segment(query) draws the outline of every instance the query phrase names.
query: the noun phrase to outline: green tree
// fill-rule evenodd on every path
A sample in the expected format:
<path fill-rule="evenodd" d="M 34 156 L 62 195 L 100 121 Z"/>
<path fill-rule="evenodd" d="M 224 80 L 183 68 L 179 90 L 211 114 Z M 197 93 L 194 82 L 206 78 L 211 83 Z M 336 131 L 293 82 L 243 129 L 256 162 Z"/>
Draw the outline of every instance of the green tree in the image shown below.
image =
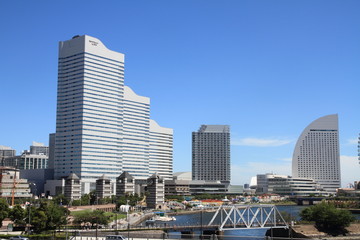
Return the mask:
<path fill-rule="evenodd" d="M 75 216 L 74 221 L 75 224 L 83 224 L 90 223 L 93 228 L 94 226 L 95 225 L 106 225 L 110 222 L 110 218 L 104 214 L 106 213 L 100 210 L 94 210 L 96 211 L 88 212 L 84 212 L 79 214 Z"/>
<path fill-rule="evenodd" d="M 2 226 L 2 222 L 7 216 L 8 218 L 9 210 L 9 206 L 6 200 L 2 198 L 0 200 L 0 227 Z"/>
<path fill-rule="evenodd" d="M 39 233 L 45 230 L 46 230 L 48 216 L 46 214 L 43 210 L 37 209 L 34 207 L 30 207 L 31 209 L 30 217 L 31 217 L 30 221 L 29 221 L 30 223 L 33 227 L 34 232 Z"/>
<path fill-rule="evenodd" d="M 17 225 L 19 226 L 24 225 L 26 224 L 25 220 L 26 216 L 26 212 L 21 206 L 17 204 L 11 210 L 10 208 L 9 215 L 10 219 Z"/>
<path fill-rule="evenodd" d="M 62 226 L 67 224 L 67 217 L 70 213 L 70 211 L 66 208 L 62 206 L 57 205 L 52 202 L 47 202 L 43 204 L 43 206 L 39 208 L 41 209 L 45 212 L 47 216 L 46 225 L 46 229 L 49 230 L 54 230 Z"/>
<path fill-rule="evenodd" d="M 86 194 L 82 195 L 80 201 L 81 199 L 81 205 L 90 205 L 90 195 L 89 194 Z"/>
<path fill-rule="evenodd" d="M 62 205 L 64 206 L 68 205 L 69 201 L 67 200 L 63 194 L 61 194 L 57 195 L 56 197 L 54 197 L 52 201 L 56 204 L 58 205 Z"/>
<path fill-rule="evenodd" d="M 307 221 L 314 221 L 317 228 L 321 230 L 327 231 L 344 230 L 345 227 L 349 226 L 351 222 L 355 220 L 354 216 L 348 211 L 346 210 L 337 209 L 333 204 L 326 203 L 325 201 L 321 203 L 304 209 L 300 213 L 301 219 Z"/>

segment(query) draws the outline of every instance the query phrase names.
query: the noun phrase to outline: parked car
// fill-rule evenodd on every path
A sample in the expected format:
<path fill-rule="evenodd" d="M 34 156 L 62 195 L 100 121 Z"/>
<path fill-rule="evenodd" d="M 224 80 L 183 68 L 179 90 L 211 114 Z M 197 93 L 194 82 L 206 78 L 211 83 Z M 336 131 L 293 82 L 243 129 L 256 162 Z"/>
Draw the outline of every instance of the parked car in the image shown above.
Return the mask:
<path fill-rule="evenodd" d="M 106 240 L 126 240 L 126 238 L 121 235 L 107 235 L 106 238 Z"/>
<path fill-rule="evenodd" d="M 29 238 L 20 236 L 13 236 L 15 237 L 11 237 L 10 240 L 29 240 Z"/>

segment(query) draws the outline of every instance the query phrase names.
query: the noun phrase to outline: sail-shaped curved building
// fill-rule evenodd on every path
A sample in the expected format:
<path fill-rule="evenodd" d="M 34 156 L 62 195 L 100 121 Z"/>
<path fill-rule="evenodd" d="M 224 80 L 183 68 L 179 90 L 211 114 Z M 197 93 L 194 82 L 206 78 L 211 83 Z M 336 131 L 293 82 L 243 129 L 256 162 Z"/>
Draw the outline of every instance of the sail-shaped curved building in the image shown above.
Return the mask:
<path fill-rule="evenodd" d="M 318 183 L 328 192 L 335 193 L 337 188 L 340 188 L 341 183 L 340 168 L 339 142 L 338 123 L 338 114 L 332 114 L 319 118 L 313 122 L 304 129 L 297 142 L 294 151 L 292 161 L 292 173 L 293 177 L 307 178 L 315 180 Z"/>

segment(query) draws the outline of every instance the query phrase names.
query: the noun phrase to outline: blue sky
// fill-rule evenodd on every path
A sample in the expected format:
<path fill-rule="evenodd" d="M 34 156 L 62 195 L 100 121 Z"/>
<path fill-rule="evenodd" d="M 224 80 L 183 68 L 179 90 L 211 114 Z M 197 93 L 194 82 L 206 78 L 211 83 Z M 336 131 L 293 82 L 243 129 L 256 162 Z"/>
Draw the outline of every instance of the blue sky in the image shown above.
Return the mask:
<path fill-rule="evenodd" d="M 0 58 L 0 145 L 11 146 L 19 152 L 28 148 L 32 141 L 48 143 L 48 134 L 55 131 L 56 95 L 58 42 L 69 39 L 75 35 L 89 35 L 100 39 L 108 48 L 125 54 L 125 84 L 129 86 L 138 94 L 151 98 L 151 117 L 162 126 L 174 128 L 174 171 L 191 171 L 191 131 L 197 131 L 201 124 L 227 124 L 231 126 L 232 144 L 232 184 L 242 184 L 250 181 L 250 177 L 260 173 L 272 172 L 291 175 L 291 159 L 295 143 L 304 128 L 314 120 L 322 116 L 335 113 L 339 114 L 341 160 L 343 185 L 360 179 L 357 158 L 357 141 L 360 119 L 358 102 L 360 67 L 360 1 L 303 0 L 283 1 L 244 1 L 238 0 L 216 1 L 209 0 L 139 1 L 4 1 L 0 2 L 1 51 Z"/>

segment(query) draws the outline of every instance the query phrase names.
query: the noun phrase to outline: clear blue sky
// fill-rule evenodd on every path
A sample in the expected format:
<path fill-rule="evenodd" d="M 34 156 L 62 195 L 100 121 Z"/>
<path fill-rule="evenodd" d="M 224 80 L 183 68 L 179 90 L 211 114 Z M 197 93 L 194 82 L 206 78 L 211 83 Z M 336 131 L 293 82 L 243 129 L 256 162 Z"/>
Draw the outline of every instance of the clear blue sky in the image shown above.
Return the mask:
<path fill-rule="evenodd" d="M 19 1 L 1 0 L 0 5 L 1 52 L 0 57 L 0 145 L 11 146 L 19 152 L 28 148 L 32 141 L 48 143 L 48 134 L 55 131 L 57 68 L 58 42 L 69 39 L 75 35 L 90 35 L 100 39 L 109 49 L 126 54 L 125 83 L 138 94 L 151 98 L 151 117 L 162 126 L 174 128 L 174 171 L 191 171 L 191 131 L 197 131 L 201 124 L 227 124 L 231 126 L 232 142 L 232 179 L 234 184 L 242 184 L 250 181 L 250 177 L 260 173 L 272 172 L 291 175 L 291 159 L 295 143 L 304 128 L 312 121 L 324 115 L 339 113 L 340 142 L 343 185 L 360 179 L 356 140 L 360 131 L 359 95 L 360 57 L 360 1 L 303 0 L 263 1 L 220 0 L 128 1 Z"/>

